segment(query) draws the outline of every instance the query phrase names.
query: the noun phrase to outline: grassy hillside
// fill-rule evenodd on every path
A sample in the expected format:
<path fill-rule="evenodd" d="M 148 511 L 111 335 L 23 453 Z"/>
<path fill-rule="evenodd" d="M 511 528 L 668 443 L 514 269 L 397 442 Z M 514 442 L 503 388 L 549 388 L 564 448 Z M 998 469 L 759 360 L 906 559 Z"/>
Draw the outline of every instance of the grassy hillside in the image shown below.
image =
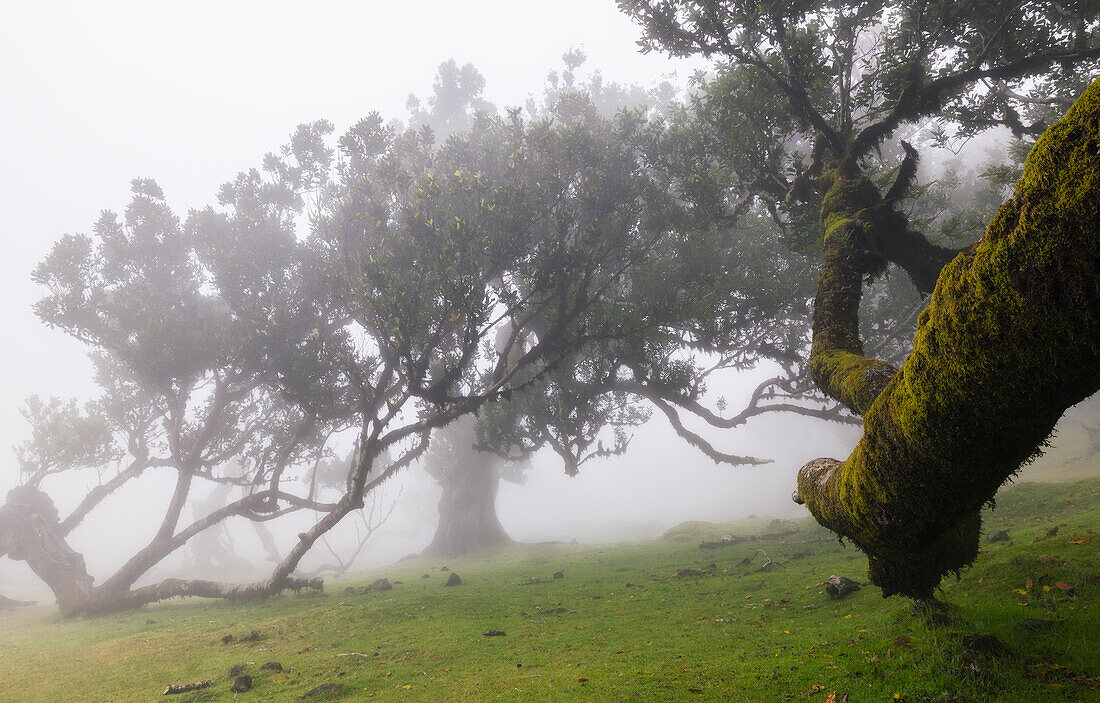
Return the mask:
<path fill-rule="evenodd" d="M 1100 534 L 1100 478 L 1072 484 L 1022 484 L 1002 494 L 986 528 L 1007 530 L 1010 540 L 985 544 L 978 564 L 942 589 L 944 598 L 959 607 L 954 622 L 933 626 L 911 615 L 908 601 L 882 598 L 873 586 L 835 602 L 819 586 L 831 573 L 863 580 L 865 560 L 809 521 L 756 519 L 723 525 L 685 523 L 654 542 L 595 547 L 552 545 L 509 548 L 490 559 L 412 562 L 328 586 L 324 594 L 288 596 L 250 605 L 182 600 L 96 620 L 63 621 L 47 607 L 0 614 L 0 701 L 294 701 L 321 684 L 340 684 L 339 690 L 307 700 L 476 701 L 842 701 L 1021 701 L 1100 701 Z M 196 694 L 162 697 L 166 685 L 212 678 L 214 686 Z M 255 680 L 250 692 L 231 694 L 228 670 L 238 664 Z M 394 589 L 365 594 L 343 592 L 385 576 Z M 444 587 L 449 571 L 460 574 L 463 585 Z M 698 545 L 725 537 L 729 543 L 705 550 Z M 280 662 L 282 673 L 260 669 L 265 662 Z"/>

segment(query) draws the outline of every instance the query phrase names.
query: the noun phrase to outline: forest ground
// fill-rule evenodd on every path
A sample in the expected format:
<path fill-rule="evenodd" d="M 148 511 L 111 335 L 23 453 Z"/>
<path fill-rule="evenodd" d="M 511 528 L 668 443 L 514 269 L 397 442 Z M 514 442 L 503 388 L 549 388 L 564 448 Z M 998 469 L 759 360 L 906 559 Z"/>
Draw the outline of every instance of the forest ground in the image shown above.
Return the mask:
<path fill-rule="evenodd" d="M 1023 482 L 1005 489 L 985 519 L 985 531 L 1007 530 L 1008 541 L 984 542 L 976 565 L 943 584 L 941 597 L 956 609 L 949 623 L 933 624 L 912 614 L 911 601 L 883 597 L 870 585 L 840 600 L 830 599 L 821 585 L 832 573 L 864 581 L 866 560 L 853 548 L 839 543 L 811 520 L 747 519 L 725 524 L 683 523 L 656 541 L 610 545 L 518 545 L 473 560 L 413 560 L 326 584 L 325 593 L 282 596 L 261 602 L 173 601 L 103 618 L 64 620 L 47 604 L 0 614 L 0 701 L 292 701 L 327 683 L 331 689 L 306 700 L 374 701 L 785 701 L 1100 701 L 1100 483 L 1100 478 L 1065 482 L 1097 471 L 1096 458 L 1074 457 L 1084 449 L 1082 440 L 1028 468 Z M 214 685 L 194 693 L 164 697 L 165 686 L 209 679 Z M 233 694 L 228 670 L 238 664 L 253 680 L 251 691 Z M 388 578 L 393 590 L 360 593 L 361 587 Z M 463 585 L 443 585 L 457 571 Z M 281 673 L 260 667 L 278 661 Z"/>

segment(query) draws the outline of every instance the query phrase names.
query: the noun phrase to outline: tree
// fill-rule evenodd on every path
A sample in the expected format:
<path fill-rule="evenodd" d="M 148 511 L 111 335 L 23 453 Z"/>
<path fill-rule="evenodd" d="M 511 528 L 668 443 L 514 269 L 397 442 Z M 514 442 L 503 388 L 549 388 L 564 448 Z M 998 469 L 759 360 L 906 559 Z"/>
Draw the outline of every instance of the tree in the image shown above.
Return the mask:
<path fill-rule="evenodd" d="M 12 492 L 0 522 L 5 551 L 32 564 L 56 592 L 64 614 L 103 612 L 175 595 L 251 598 L 305 583 L 293 576 L 305 554 L 345 517 L 363 508 L 369 493 L 424 452 L 432 431 L 496 402 L 520 395 L 568 363 L 617 347 L 642 364 L 647 352 L 633 342 L 649 329 L 698 327 L 698 320 L 677 321 L 692 306 L 664 297 L 652 302 L 630 272 L 670 266 L 695 216 L 692 203 L 675 197 L 664 173 L 651 165 L 655 131 L 637 114 L 609 119 L 593 115 L 556 123 L 480 115 L 466 131 L 437 146 L 429 130 L 397 130 L 373 115 L 344 134 L 334 160 L 325 122 L 301 127 L 284 150 L 222 188 L 218 205 L 177 220 L 154 183 L 139 180 L 124 222 L 105 214 L 92 237 L 63 237 L 36 273 L 48 294 L 36 308 L 42 318 L 98 349 L 110 399 L 124 399 L 116 432 L 136 431 L 126 451 L 155 457 L 178 476 L 164 520 L 147 547 L 105 583 L 94 587 L 81 558 L 66 545 L 55 514 L 26 531 L 27 515 L 50 516 L 48 498 L 34 486 Z M 262 521 L 305 507 L 321 512 L 264 581 L 240 586 L 192 579 L 131 588 L 148 568 L 202 530 L 232 515 Z M 333 429 L 350 425 L 358 429 L 358 448 L 333 500 L 319 497 L 308 467 Z M 247 495 L 181 529 L 177 523 L 196 479 L 243 484 Z M 247 468 L 244 475 L 222 476 L 216 468 L 232 459 Z M 651 349 L 664 353 L 674 333 Z M 297 234 L 308 215 L 309 234 Z"/>
<path fill-rule="evenodd" d="M 322 536 L 321 540 L 330 558 L 305 573 L 309 577 L 316 577 L 329 572 L 338 576 L 349 571 L 373 536 L 395 512 L 400 494 L 391 498 L 384 490 L 374 489 L 365 498 L 363 508 L 355 512 L 352 524 L 356 536 L 350 547 L 333 545 L 329 540 L 330 535 Z M 310 477 L 312 484 L 339 492 L 343 490 L 349 467 L 357 457 L 354 449 L 342 458 L 332 455 L 321 459 L 316 465 Z M 282 558 L 282 554 L 275 554 L 271 561 L 278 563 Z M 389 464 L 388 456 L 380 463 L 384 466 Z"/>
<path fill-rule="evenodd" d="M 483 408 L 476 423 L 457 421 L 433 439 L 427 467 L 443 488 L 439 524 L 429 552 L 452 555 L 508 541 L 494 510 L 499 477 L 494 453 L 512 467 L 545 446 L 561 457 L 568 475 L 575 475 L 586 461 L 625 452 L 631 428 L 649 419 L 648 403 L 658 403 L 677 431 L 717 462 L 759 463 L 763 460 L 716 451 L 703 437 L 688 431 L 672 407 L 697 401 L 710 374 L 731 367 L 743 368 L 785 352 L 790 343 L 801 344 L 802 317 L 793 312 L 806 309 L 807 295 L 789 295 L 782 285 L 804 286 L 797 276 L 776 276 L 771 254 L 750 238 L 738 237 L 726 227 L 695 233 L 650 253 L 646 264 L 623 274 L 622 290 L 631 292 L 618 300 L 620 328 L 611 342 L 576 349 L 514 396 Z M 665 117 L 676 110 L 674 87 L 667 82 L 648 89 L 605 82 L 598 71 L 582 77 L 583 53 L 573 49 L 563 56 L 564 70 L 550 73 L 542 101 L 528 100 L 528 115 L 579 130 L 598 130 L 608 119 L 649 120 L 643 136 L 648 154 L 663 150 L 667 140 Z M 479 112 L 489 116 L 492 107 L 479 98 L 484 82 L 472 65 L 441 64 L 429 112 L 414 110 L 410 127 L 429 126 L 435 134 L 453 135 L 455 124 L 471 125 Z M 501 354 L 512 332 L 525 339 L 545 336 L 544 321 L 536 315 L 519 328 L 500 327 L 495 342 Z M 756 413 L 787 409 L 812 414 L 821 412 L 798 404 L 759 403 L 766 389 L 775 400 L 777 382 L 760 391 L 753 408 L 739 415 L 739 423 Z M 713 311 L 722 306 L 743 316 L 707 333 L 713 325 Z M 685 190 L 682 180 L 662 172 L 668 197 L 680 197 Z M 773 319 L 784 315 L 797 319 L 793 324 L 779 324 Z M 775 313 L 770 317 L 755 312 L 766 304 Z M 807 395 L 787 384 L 791 394 Z M 658 386 L 666 393 L 662 398 L 652 390 Z M 713 275 L 722 266 L 728 275 Z M 671 287 L 660 291 L 658 281 Z"/>
<path fill-rule="evenodd" d="M 621 362 L 594 363 L 572 355 L 544 373 L 523 392 L 483 410 L 477 422 L 460 420 L 435 433 L 425 466 L 443 489 L 439 522 L 428 552 L 452 556 L 509 541 L 496 515 L 495 500 L 502 470 L 514 477 L 522 476 L 517 466 L 541 447 L 550 447 L 564 462 L 567 473 L 575 476 L 580 465 L 593 458 L 624 452 L 628 439 L 625 428 L 649 418 L 636 397 L 609 388 L 619 379 Z M 676 91 L 668 81 L 651 89 L 605 82 L 598 71 L 583 79 L 578 73 L 586 58 L 578 49 L 563 55 L 563 71 L 550 73 L 541 103 L 530 98 L 526 109 L 531 119 L 556 121 L 579 129 L 598 129 L 601 121 L 611 120 L 621 113 L 636 120 L 640 115 L 659 115 L 670 108 Z M 440 65 L 428 110 L 421 109 L 421 101 L 410 96 L 410 128 L 430 127 L 433 136 L 450 137 L 473 124 L 478 114 L 491 115 L 495 109 L 481 98 L 485 80 L 470 63 L 460 68 L 451 60 Z M 514 330 L 524 338 L 544 336 L 539 318 L 531 318 L 523 329 L 499 328 L 495 344 L 501 354 Z M 609 446 L 603 444 L 604 429 L 614 427 Z M 598 353 L 605 356 L 609 349 L 601 348 Z"/>
<path fill-rule="evenodd" d="M 423 465 L 443 491 L 439 505 L 439 519 L 433 539 L 425 553 L 445 556 L 456 556 L 511 541 L 498 520 L 496 510 L 496 499 L 501 473 L 500 458 L 474 448 L 477 442 L 472 418 L 463 417 L 436 431 Z M 452 58 L 438 67 L 432 96 L 427 99 L 428 110 L 423 109 L 421 101 L 412 94 L 406 103 L 410 112 L 409 129 L 429 128 L 436 139 L 443 140 L 470 129 L 479 114 L 488 115 L 496 113 L 496 108 L 482 97 L 486 80 L 473 64 L 458 65 Z"/>
<path fill-rule="evenodd" d="M 408 97 L 406 107 L 410 114 L 408 125 L 412 130 L 428 125 L 433 131 L 436 139 L 443 141 L 453 135 L 470 130 L 478 112 L 489 114 L 497 112 L 494 105 L 483 98 L 485 79 L 473 64 L 467 63 L 460 67 L 453 58 L 439 65 L 433 87 L 433 95 L 423 102 L 413 94 Z"/>
<path fill-rule="evenodd" d="M 522 470 L 513 462 L 507 462 L 495 453 L 478 450 L 474 416 L 464 416 L 435 432 L 423 465 L 443 490 L 439 504 L 439 520 L 432 541 L 423 553 L 438 556 L 453 557 L 512 542 L 500 523 L 496 510 L 496 501 L 500 480 L 506 476 L 514 480 L 522 477 Z"/>
<path fill-rule="evenodd" d="M 101 217 L 92 236 L 64 236 L 34 273 L 48 293 L 35 307 L 42 320 L 73 335 L 90 346 L 104 396 L 82 417 L 74 407 L 29 401 L 27 416 L 32 424 L 32 437 L 20 450 L 22 485 L 11 492 L 0 510 L 0 552 L 25 561 L 55 591 L 62 614 L 92 613 L 135 606 L 178 595 L 234 597 L 308 585 L 306 580 L 287 579 L 250 590 L 208 581 L 171 579 L 151 586 L 133 587 L 147 571 L 195 536 L 235 515 L 261 523 L 304 508 L 327 509 L 312 484 L 300 493 L 285 490 L 283 478 L 289 470 L 313 467 L 329 436 L 351 417 L 346 407 L 326 396 L 323 410 L 307 402 L 288 402 L 294 386 L 274 386 L 255 353 L 288 354 L 262 339 L 303 319 L 287 301 L 302 282 L 277 244 L 249 262 L 252 273 L 277 260 L 285 278 L 250 277 L 226 255 L 200 260 L 201 239 L 173 215 L 155 182 L 140 180 L 133 182 L 134 199 L 121 221 L 109 211 Z M 94 585 L 81 555 L 70 548 L 65 538 L 104 498 L 151 469 L 168 469 L 177 477 L 162 520 L 147 544 L 102 584 Z M 293 196 L 290 181 L 300 182 L 309 175 L 272 155 L 267 166 L 278 178 L 263 193 L 249 187 L 257 182 L 244 178 L 226 189 L 252 233 L 270 242 L 290 225 L 284 209 Z M 129 462 L 90 492 L 63 521 L 42 485 L 54 475 L 90 466 L 102 471 L 107 460 L 124 456 Z M 244 496 L 202 514 L 182 528 L 179 523 L 197 482 L 241 487 Z M 213 287 L 213 276 L 233 274 L 247 299 L 232 309 Z M 319 125 L 300 130 L 287 154 L 308 152 Z"/>
<path fill-rule="evenodd" d="M 1036 146 L 1014 198 L 999 212 L 980 244 L 962 252 L 936 244 L 914 228 L 902 206 L 916 173 L 917 150 L 907 143 L 895 182 L 884 189 L 870 179 L 877 150 L 903 127 L 931 119 L 940 138 L 967 137 L 1003 125 L 1019 136 L 1037 136 L 1049 126 L 1050 115 L 1083 88 L 1083 77 L 1098 72 L 1097 8 L 1093 3 L 777 2 L 619 0 L 620 7 L 644 27 L 643 48 L 715 57 L 721 68 L 701 101 L 703 121 L 721 137 L 716 143 L 738 203 L 767 210 L 792 246 L 810 246 L 823 232 L 824 248 L 814 307 L 809 369 L 817 386 L 864 419 L 864 438 L 848 461 L 816 460 L 800 471 L 798 494 L 821 523 L 848 537 L 868 554 L 872 580 L 889 593 L 928 599 L 943 575 L 969 565 L 976 553 L 981 506 L 1039 445 L 1065 407 L 1096 390 L 1095 320 L 1077 307 L 1095 299 L 1096 240 L 1089 202 L 1067 196 L 1091 187 L 1077 169 L 1089 159 L 1091 92 Z M 920 321 L 914 350 L 901 369 L 865 354 L 858 326 L 864 281 L 881 273 L 890 263 L 903 269 L 922 293 L 936 292 Z M 1036 368 L 1034 357 L 1046 358 L 1050 332 L 1063 337 L 1087 372 L 1053 363 Z M 1051 215 L 1042 225 L 1028 218 L 1032 208 Z M 1033 385 L 1016 382 L 1034 373 L 1045 380 Z M 1034 311 L 1016 307 L 1025 299 Z"/>

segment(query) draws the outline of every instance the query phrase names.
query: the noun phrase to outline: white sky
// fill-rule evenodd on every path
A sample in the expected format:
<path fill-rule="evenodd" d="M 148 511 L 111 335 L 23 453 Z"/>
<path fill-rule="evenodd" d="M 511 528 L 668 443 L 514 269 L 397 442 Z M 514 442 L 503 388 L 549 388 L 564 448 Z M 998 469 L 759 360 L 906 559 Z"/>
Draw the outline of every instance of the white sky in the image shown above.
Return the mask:
<path fill-rule="evenodd" d="M 27 394 L 88 396 L 87 369 L 80 347 L 58 332 L 46 331 L 29 308 L 40 294 L 30 282 L 30 272 L 61 233 L 88 231 L 101 209 L 124 209 L 132 177 L 156 178 L 179 215 L 211 202 L 218 186 L 281 145 L 297 123 L 327 117 L 341 131 L 373 110 L 401 119 L 409 93 L 428 96 L 438 64 L 450 58 L 475 64 L 487 78 L 487 97 L 499 106 L 516 105 L 540 90 L 547 72 L 560 66 L 560 54 L 571 46 L 581 46 L 610 79 L 647 81 L 677 68 L 664 56 L 637 54 L 635 29 L 610 0 L 563 0 L 552 3 L 517 0 L 310 2 L 55 2 L 6 0 L 0 22 L 0 227 L 5 245 L 0 261 L 0 302 L 3 312 L 0 375 L 0 489 L 12 483 L 14 467 L 8 447 L 21 439 L 26 428 L 17 411 Z"/>

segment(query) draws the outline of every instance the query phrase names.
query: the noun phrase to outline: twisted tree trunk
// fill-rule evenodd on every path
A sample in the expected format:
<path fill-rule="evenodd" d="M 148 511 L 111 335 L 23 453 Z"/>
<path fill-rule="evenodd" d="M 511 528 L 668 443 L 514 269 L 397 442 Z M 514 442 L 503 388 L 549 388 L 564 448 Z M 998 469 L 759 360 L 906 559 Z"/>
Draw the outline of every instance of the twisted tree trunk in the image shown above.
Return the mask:
<path fill-rule="evenodd" d="M 195 596 L 234 599 L 262 597 L 276 594 L 286 589 L 323 588 L 323 580 L 285 577 L 276 574 L 266 581 L 241 585 L 199 580 L 169 579 L 154 585 L 131 589 L 131 583 L 141 574 L 122 580 L 110 579 L 97 587 L 87 570 L 84 558 L 66 543 L 64 526 L 51 499 L 37 488 L 27 486 L 13 489 L 0 509 L 0 555 L 23 561 L 52 589 L 62 616 L 95 615 L 128 609 L 177 596 Z M 156 551 L 165 555 L 187 540 L 176 537 L 155 540 L 145 551 Z M 125 566 L 121 571 L 131 573 Z"/>
<path fill-rule="evenodd" d="M 460 454 L 462 460 L 442 472 L 439 483 L 443 490 L 439 505 L 439 522 L 432 542 L 424 553 L 430 555 L 454 557 L 478 551 L 493 546 L 510 543 L 511 539 L 503 529 L 496 512 L 496 499 L 501 478 L 496 456 L 470 450 Z"/>
<path fill-rule="evenodd" d="M 800 469 L 797 494 L 821 524 L 849 538 L 868 554 L 871 580 L 888 595 L 897 593 L 921 599 L 930 597 L 943 576 L 970 564 L 977 554 L 981 508 L 1019 467 L 1035 454 L 1065 409 L 1100 389 L 1100 79 L 1035 144 L 1013 198 L 1003 205 L 976 247 L 955 257 L 942 271 L 927 310 L 921 315 L 914 350 L 898 372 L 864 356 L 854 327 L 859 300 L 857 280 L 876 264 L 871 247 L 875 237 L 890 235 L 875 229 L 876 193 L 868 194 L 865 184 L 838 174 L 825 201 L 826 251 L 815 315 L 812 369 L 822 389 L 864 415 L 864 435 L 848 460 L 816 459 Z"/>

